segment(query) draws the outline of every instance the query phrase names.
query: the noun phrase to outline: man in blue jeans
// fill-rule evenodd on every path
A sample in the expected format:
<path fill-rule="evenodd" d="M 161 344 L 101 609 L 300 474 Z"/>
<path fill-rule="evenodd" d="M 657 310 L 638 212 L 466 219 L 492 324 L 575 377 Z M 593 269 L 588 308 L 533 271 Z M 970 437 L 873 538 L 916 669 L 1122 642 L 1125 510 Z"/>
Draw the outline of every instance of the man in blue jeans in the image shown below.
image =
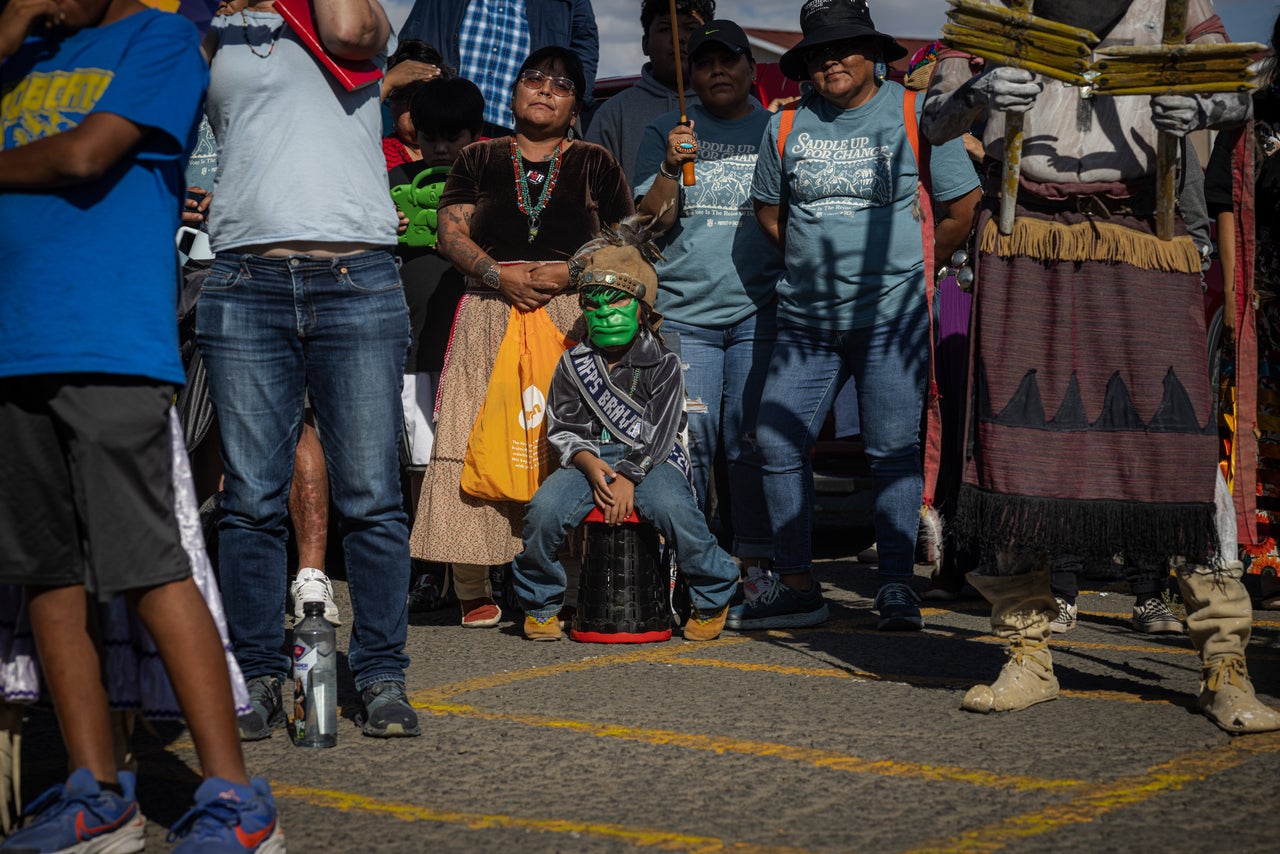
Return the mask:
<path fill-rule="evenodd" d="M 207 111 L 221 154 L 209 220 L 216 260 L 203 287 L 197 318 L 197 339 L 208 369 L 210 394 L 218 416 L 226 476 L 219 535 L 219 569 L 235 654 L 249 685 L 253 709 L 239 720 L 243 740 L 265 739 L 285 719 L 280 686 L 291 670 L 282 631 L 287 580 L 285 520 L 294 453 L 302 426 L 304 397 L 309 396 L 329 473 L 332 501 L 339 515 L 353 612 L 348 661 L 364 705 L 358 720 L 369 737 L 417 736 L 418 721 L 404 694 L 409 570 L 407 521 L 400 492 L 398 444 L 404 426 L 399 394 L 409 341 L 409 319 L 393 254 L 398 218 L 387 191 L 377 86 L 345 91 L 328 74 L 279 15 L 260 2 L 235 18 L 217 18 L 205 41 L 205 54 L 214 59 Z M 374 0 L 316 0 L 317 26 L 327 48 L 345 59 L 370 60 L 385 68 L 390 25 Z"/>
<path fill-rule="evenodd" d="M 929 323 L 919 202 L 920 173 L 904 124 L 904 88 L 876 78 L 875 63 L 905 57 L 906 49 L 874 28 L 865 0 L 811 0 L 801 10 L 802 41 L 781 58 L 781 69 L 790 79 L 811 81 L 813 88 L 794 111 L 789 131 L 782 131 L 782 112 L 768 124 L 751 188 L 759 223 L 785 255 L 786 272 L 779 285 L 778 334 L 761 402 L 757 435 L 764 462 L 764 494 L 773 529 L 773 574 L 750 601 L 730 611 L 728 628 L 747 629 L 812 626 L 827 620 L 828 609 L 811 575 L 813 479 L 810 455 L 820 427 L 839 390 L 851 376 L 856 383 L 864 444 L 875 482 L 875 523 L 881 585 L 876 598 L 880 630 L 921 629 L 923 624 L 911 581 L 922 489 L 919 434 L 928 364 Z M 980 194 L 978 179 L 961 145 L 949 143 L 930 152 L 937 257 L 948 257 L 967 237 Z"/>

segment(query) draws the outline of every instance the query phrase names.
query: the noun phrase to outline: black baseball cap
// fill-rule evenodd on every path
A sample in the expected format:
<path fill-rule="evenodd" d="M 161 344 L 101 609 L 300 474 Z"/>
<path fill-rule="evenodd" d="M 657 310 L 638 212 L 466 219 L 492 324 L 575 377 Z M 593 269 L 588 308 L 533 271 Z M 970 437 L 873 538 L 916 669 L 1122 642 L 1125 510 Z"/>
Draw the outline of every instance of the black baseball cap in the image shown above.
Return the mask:
<path fill-rule="evenodd" d="M 716 43 L 724 46 L 737 55 L 745 54 L 750 58 L 752 54 L 748 38 L 739 25 L 728 19 L 714 19 L 696 28 L 689 38 L 687 48 L 689 57 L 693 57 L 701 47 L 709 43 Z"/>

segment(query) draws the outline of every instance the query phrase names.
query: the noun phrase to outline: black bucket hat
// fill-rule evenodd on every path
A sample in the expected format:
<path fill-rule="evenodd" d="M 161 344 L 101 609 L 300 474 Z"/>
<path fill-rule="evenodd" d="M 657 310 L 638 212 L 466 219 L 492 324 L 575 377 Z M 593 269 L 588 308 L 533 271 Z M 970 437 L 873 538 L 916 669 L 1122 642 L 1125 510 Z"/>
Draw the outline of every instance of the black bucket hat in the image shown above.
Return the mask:
<path fill-rule="evenodd" d="M 811 47 L 856 38 L 876 38 L 882 42 L 884 61 L 891 62 L 907 56 L 908 51 L 893 38 L 876 30 L 870 15 L 867 0 L 808 0 L 802 8 L 800 17 L 803 39 L 780 58 L 779 65 L 784 75 L 794 81 L 809 79 L 805 54 Z"/>

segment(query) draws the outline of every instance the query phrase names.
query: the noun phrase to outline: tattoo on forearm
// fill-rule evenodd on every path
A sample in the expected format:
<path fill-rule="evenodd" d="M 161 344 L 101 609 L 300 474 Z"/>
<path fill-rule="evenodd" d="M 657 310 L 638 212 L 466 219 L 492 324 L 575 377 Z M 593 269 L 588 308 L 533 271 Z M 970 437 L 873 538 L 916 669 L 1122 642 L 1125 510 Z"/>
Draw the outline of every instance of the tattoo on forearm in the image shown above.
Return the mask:
<path fill-rule="evenodd" d="M 470 237 L 470 223 L 475 210 L 470 206 L 450 206 L 441 212 L 440 240 L 439 249 L 460 271 L 477 279 L 482 278 L 494 262 Z"/>

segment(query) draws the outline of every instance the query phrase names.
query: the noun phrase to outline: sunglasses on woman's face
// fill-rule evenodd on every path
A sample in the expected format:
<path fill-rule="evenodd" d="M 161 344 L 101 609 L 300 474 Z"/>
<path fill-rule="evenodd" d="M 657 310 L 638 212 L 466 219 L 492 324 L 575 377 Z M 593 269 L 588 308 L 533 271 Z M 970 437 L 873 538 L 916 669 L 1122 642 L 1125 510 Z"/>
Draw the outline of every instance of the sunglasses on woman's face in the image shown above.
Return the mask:
<path fill-rule="evenodd" d="M 818 45 L 805 51 L 802 56 L 806 64 L 811 67 L 821 65 L 831 61 L 839 62 L 851 55 L 858 54 L 865 56 L 870 56 L 874 46 L 873 40 L 859 38 Z"/>
<path fill-rule="evenodd" d="M 575 86 L 574 81 L 566 77 L 552 76 L 538 69 L 526 69 L 520 76 L 520 80 L 526 88 L 536 91 L 543 88 L 544 83 L 550 80 L 552 93 L 557 96 L 564 97 L 571 97 L 575 92 Z"/>

